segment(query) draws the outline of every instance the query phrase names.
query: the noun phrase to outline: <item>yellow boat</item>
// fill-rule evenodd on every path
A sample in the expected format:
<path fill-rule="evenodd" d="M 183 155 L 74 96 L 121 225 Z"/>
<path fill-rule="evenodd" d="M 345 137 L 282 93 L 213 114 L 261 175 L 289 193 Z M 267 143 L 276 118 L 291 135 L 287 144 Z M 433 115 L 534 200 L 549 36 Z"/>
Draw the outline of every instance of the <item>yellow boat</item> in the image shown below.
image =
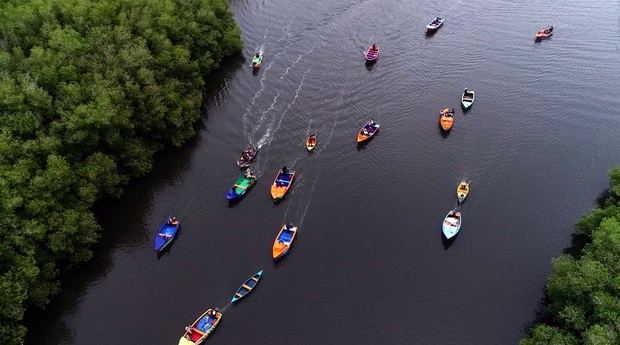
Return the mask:
<path fill-rule="evenodd" d="M 463 202 L 467 197 L 469 193 L 470 189 L 470 182 L 465 180 L 462 180 L 459 184 L 457 188 L 457 198 L 459 203 Z"/>

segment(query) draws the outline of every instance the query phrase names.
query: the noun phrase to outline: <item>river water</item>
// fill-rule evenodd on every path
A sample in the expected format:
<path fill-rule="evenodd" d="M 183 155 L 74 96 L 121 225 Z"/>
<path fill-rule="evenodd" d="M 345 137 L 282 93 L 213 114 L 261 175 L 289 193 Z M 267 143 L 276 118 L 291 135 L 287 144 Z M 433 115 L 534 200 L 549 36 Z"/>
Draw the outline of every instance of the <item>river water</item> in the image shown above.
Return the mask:
<path fill-rule="evenodd" d="M 185 326 L 210 306 L 224 307 L 224 318 L 208 344 L 419 344 L 452 345 L 516 344 L 536 316 L 551 259 L 570 245 L 574 222 L 594 204 L 596 196 L 607 186 L 606 170 L 620 160 L 620 109 L 619 6 L 617 1 L 383 0 L 232 0 L 231 7 L 243 33 L 245 59 L 233 59 L 210 78 L 198 137 L 181 149 L 158 154 L 152 174 L 128 186 L 121 200 L 106 202 L 97 213 L 106 231 L 92 261 L 64 275 L 63 290 L 46 311 L 29 316 L 30 344 L 176 344 Z M 231 208 L 224 195 L 240 173 L 235 164 L 240 150 L 250 142 L 262 147 L 255 168 L 260 180 L 243 201 Z M 441 240 L 441 220 L 455 204 L 455 190 L 459 178 L 472 179 L 470 198 L 462 205 L 463 225 L 457 240 L 448 245 Z M 165 215 L 178 214 L 184 227 L 169 253 L 158 260 L 152 250 L 153 237 Z M 271 259 L 271 245 L 281 223 L 291 221 L 300 226 L 296 245 L 287 258 L 275 266 Z M 285 201 L 274 206 L 269 197 L 269 184 L 283 164 L 300 174 Z M 234 306 L 226 305 L 241 282 L 261 268 L 265 277 L 250 296 Z M 357 148 L 354 135 L 371 116 L 382 126 L 380 132 L 368 145 Z M 456 107 L 455 126 L 449 135 L 441 135 L 437 123 L 438 111 L 445 107 Z M 362 52 L 373 41 L 383 48 L 375 66 L 365 67 Z M 458 106 L 462 88 L 476 90 L 476 102 L 465 115 Z M 260 47 L 266 52 L 262 69 L 254 75 L 249 66 L 250 55 Z M 426 35 L 424 26 L 435 14 L 447 18 L 444 25 L 435 35 Z M 550 40 L 534 43 L 534 31 L 546 24 L 554 24 L 555 34 Z M 309 133 L 318 133 L 318 147 L 311 155 L 302 146 Z"/>

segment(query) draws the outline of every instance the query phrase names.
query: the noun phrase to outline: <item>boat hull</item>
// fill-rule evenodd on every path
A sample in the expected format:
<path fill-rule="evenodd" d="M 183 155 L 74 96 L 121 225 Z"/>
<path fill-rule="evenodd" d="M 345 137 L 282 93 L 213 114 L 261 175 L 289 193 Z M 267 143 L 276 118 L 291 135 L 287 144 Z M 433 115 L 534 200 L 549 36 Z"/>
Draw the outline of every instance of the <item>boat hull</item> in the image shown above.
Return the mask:
<path fill-rule="evenodd" d="M 231 303 L 234 303 L 246 296 L 256 287 L 262 276 L 263 271 L 261 270 L 245 281 L 237 290 L 235 294 L 231 299 Z"/>
<path fill-rule="evenodd" d="M 157 254 L 161 254 L 167 249 L 168 249 L 176 237 L 177 234 L 180 227 L 180 222 L 176 226 L 165 222 L 160 228 L 155 238 L 154 243 L 154 249 Z"/>
<path fill-rule="evenodd" d="M 210 316 L 213 309 L 207 309 L 199 318 L 194 321 L 190 327 L 191 332 L 187 332 L 181 337 L 179 341 L 179 345 L 200 344 L 204 343 L 207 338 L 215 329 L 221 320 L 222 316 L 220 312 L 216 310 L 215 316 Z"/>
<path fill-rule="evenodd" d="M 450 239 L 457 235 L 459 232 L 461 227 L 462 221 L 462 217 L 458 211 L 458 222 L 456 222 L 449 216 L 451 215 L 453 211 L 452 211 L 448 213 L 448 214 L 444 219 L 444 221 L 442 225 L 442 232 L 446 239 Z"/>
<path fill-rule="evenodd" d="M 297 227 L 293 226 L 287 228 L 287 225 L 283 225 L 275 239 L 272 249 L 272 257 L 274 261 L 280 260 L 282 258 L 287 255 L 291 247 L 296 236 L 297 231 Z"/>
<path fill-rule="evenodd" d="M 276 176 L 270 190 L 272 199 L 275 202 L 279 201 L 284 198 L 293 183 L 295 176 L 295 171 L 290 171 L 285 175 L 289 177 L 286 181 L 281 178 L 281 170 Z"/>
<path fill-rule="evenodd" d="M 358 144 L 360 144 L 366 142 L 375 136 L 375 135 L 378 131 L 380 127 L 380 125 L 376 123 L 374 125 L 375 130 L 372 132 L 368 132 L 368 134 L 364 134 L 363 130 L 370 124 L 366 123 L 360 130 L 357 135 L 356 139 Z"/>

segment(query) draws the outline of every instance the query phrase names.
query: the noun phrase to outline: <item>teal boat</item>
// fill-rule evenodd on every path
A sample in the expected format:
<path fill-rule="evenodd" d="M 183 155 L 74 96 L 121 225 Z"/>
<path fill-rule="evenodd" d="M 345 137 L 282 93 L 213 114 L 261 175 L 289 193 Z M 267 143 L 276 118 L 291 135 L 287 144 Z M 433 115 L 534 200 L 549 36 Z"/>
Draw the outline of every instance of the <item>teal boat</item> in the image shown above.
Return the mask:
<path fill-rule="evenodd" d="M 229 202 L 233 202 L 241 199 L 255 183 L 258 178 L 254 175 L 253 175 L 252 171 L 248 168 L 245 175 L 237 179 L 234 184 L 231 188 L 227 193 L 226 197 Z"/>
<path fill-rule="evenodd" d="M 253 276 L 249 278 L 240 286 L 231 300 L 231 304 L 239 300 L 244 297 L 248 294 L 255 288 L 262 276 L 263 272 L 262 270 L 253 275 Z"/>
<path fill-rule="evenodd" d="M 263 58 L 263 52 L 264 51 L 260 50 L 256 52 L 252 59 L 251 64 L 254 69 L 258 69 L 261 66 Z"/>

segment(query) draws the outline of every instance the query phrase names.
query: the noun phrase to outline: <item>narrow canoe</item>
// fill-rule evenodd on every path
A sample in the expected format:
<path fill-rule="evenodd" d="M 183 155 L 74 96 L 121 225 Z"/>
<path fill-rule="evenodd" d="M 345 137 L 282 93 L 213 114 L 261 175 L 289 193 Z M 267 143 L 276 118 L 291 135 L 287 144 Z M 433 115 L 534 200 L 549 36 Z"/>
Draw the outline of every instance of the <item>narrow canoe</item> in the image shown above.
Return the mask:
<path fill-rule="evenodd" d="M 251 64 L 254 69 L 256 69 L 260 68 L 262 63 L 263 57 L 263 51 L 261 50 L 258 51 L 259 56 L 254 55 L 252 59 Z"/>
<path fill-rule="evenodd" d="M 462 180 L 457 187 L 457 198 L 459 203 L 462 203 L 467 197 L 470 191 L 470 182 L 466 181 L 467 180 Z"/>
<path fill-rule="evenodd" d="M 461 102 L 462 106 L 464 109 L 468 109 L 473 103 L 475 98 L 475 92 L 466 88 L 465 88 L 462 94 L 462 98 Z"/>
<path fill-rule="evenodd" d="M 177 233 L 180 227 L 180 220 L 175 224 L 170 223 L 170 221 L 167 221 L 162 224 L 155 238 L 154 245 L 154 249 L 158 254 L 163 252 L 172 242 L 176 236 Z"/>
<path fill-rule="evenodd" d="M 313 134 L 308 137 L 306 143 L 306 147 L 308 151 L 312 151 L 315 147 L 317 142 L 316 135 Z"/>
<path fill-rule="evenodd" d="M 357 144 L 362 143 L 368 140 L 374 136 L 377 132 L 380 126 L 378 123 L 374 123 L 374 122 L 375 121 L 371 120 L 363 126 L 360 130 L 357 135 Z"/>
<path fill-rule="evenodd" d="M 456 235 L 460 231 L 462 217 L 460 212 L 455 209 L 450 211 L 445 218 L 442 225 L 442 230 L 444 235 L 446 239 L 450 239 Z"/>
<path fill-rule="evenodd" d="M 426 25 L 427 30 L 435 30 L 442 26 L 444 19 L 439 17 L 435 17 L 433 20 Z"/>
<path fill-rule="evenodd" d="M 275 239 L 272 250 L 272 254 L 273 260 L 277 260 L 281 258 L 287 254 L 294 239 L 296 235 L 298 228 L 291 224 L 287 225 L 283 225 Z"/>
<path fill-rule="evenodd" d="M 249 278 L 240 286 L 231 300 L 231 304 L 239 300 L 244 297 L 248 294 L 255 288 L 262 276 L 263 272 L 262 270 L 253 275 L 253 276 Z"/>
<path fill-rule="evenodd" d="M 441 127 L 444 131 L 448 131 L 452 128 L 454 121 L 454 112 L 452 111 L 448 108 L 444 109 L 440 112 L 439 123 Z"/>
<path fill-rule="evenodd" d="M 206 339 L 213 331 L 219 323 L 223 315 L 216 309 L 212 309 L 210 308 L 204 313 L 189 326 L 184 335 L 179 341 L 179 345 L 202 344 Z"/>
<path fill-rule="evenodd" d="M 281 169 L 276 176 L 273 183 L 271 187 L 271 195 L 274 202 L 279 200 L 283 198 L 288 191 L 293 182 L 295 175 L 295 171 L 287 171 L 285 174 Z"/>
<path fill-rule="evenodd" d="M 380 52 L 380 47 L 376 46 L 373 50 L 373 46 L 369 46 L 364 55 L 366 61 L 369 62 L 373 62 L 377 60 Z"/>
<path fill-rule="evenodd" d="M 226 197 L 229 202 L 240 200 L 251 188 L 255 183 L 257 179 L 255 175 L 248 176 L 243 176 L 237 179 L 234 184 L 231 188 L 227 193 Z"/>

